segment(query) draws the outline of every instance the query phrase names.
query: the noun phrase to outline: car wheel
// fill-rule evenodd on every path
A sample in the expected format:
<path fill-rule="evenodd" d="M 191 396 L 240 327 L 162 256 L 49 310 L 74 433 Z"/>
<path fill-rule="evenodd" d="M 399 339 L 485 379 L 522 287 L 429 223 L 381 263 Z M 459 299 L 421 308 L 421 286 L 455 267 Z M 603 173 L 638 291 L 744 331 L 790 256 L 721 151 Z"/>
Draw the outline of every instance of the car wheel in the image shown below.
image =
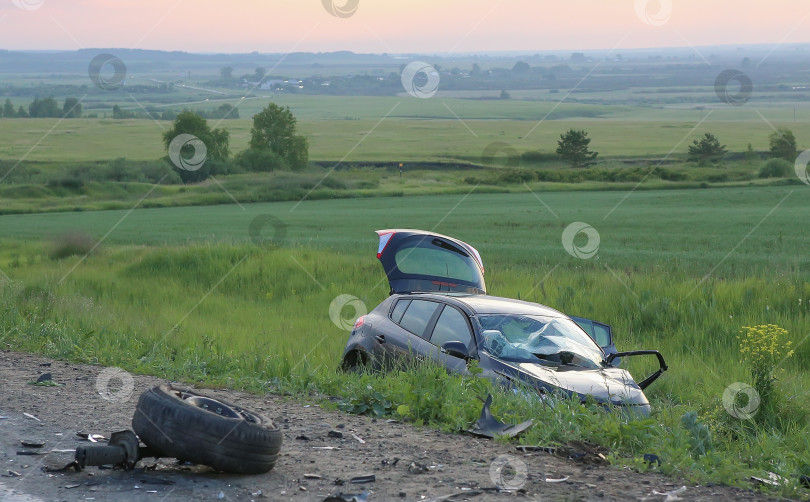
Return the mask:
<path fill-rule="evenodd" d="M 280 451 L 283 436 L 281 430 L 267 417 L 230 403 L 198 394 L 186 388 L 163 384 L 144 392 L 139 399 L 133 418 L 133 429 L 144 444 L 165 456 L 209 466 L 219 471 L 248 474 L 263 473 L 272 469 Z"/>
<path fill-rule="evenodd" d="M 379 368 L 372 362 L 372 358 L 364 351 L 360 350 L 353 350 L 344 357 L 342 365 L 342 370 L 353 373 L 360 373 L 366 371 L 372 371 Z"/>

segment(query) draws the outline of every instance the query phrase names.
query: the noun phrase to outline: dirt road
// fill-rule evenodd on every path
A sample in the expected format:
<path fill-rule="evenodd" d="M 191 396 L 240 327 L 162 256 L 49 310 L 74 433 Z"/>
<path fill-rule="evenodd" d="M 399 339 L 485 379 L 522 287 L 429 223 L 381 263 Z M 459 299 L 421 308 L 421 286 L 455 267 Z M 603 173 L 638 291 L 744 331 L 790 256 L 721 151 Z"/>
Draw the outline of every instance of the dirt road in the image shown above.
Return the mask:
<path fill-rule="evenodd" d="M 331 495 L 368 493 L 368 501 L 486 500 L 666 500 L 663 493 L 687 486 L 678 496 L 685 500 L 762 500 L 758 493 L 724 487 L 693 486 L 652 473 L 640 474 L 621 468 L 588 465 L 542 453 L 524 454 L 507 445 L 463 435 L 446 434 L 427 429 L 320 409 L 319 405 L 273 395 L 259 396 L 230 391 L 204 391 L 271 416 L 284 429 L 282 456 L 269 474 L 248 476 L 225 475 L 200 466 L 179 466 L 168 460 L 160 460 L 154 470 L 151 458 L 141 462 L 132 472 L 89 468 L 82 472 L 47 473 L 42 467 L 62 467 L 73 459 L 72 450 L 83 443 L 76 432 L 104 434 L 131 428 L 131 419 L 139 394 L 162 381 L 153 377 L 133 376 L 134 390 L 129 394 L 109 369 L 54 361 L 38 356 L 13 352 L 0 352 L 0 476 L 0 501 L 219 500 L 231 501 L 266 500 L 322 501 Z M 44 373 L 51 373 L 53 381 L 63 386 L 44 387 L 28 384 Z M 374 474 L 376 482 L 352 485 L 351 478 Z M 45 442 L 44 448 L 22 448 L 20 440 Z M 43 451 L 43 455 L 18 455 L 22 450 Z M 497 490 L 497 483 L 517 491 L 505 492 Z M 329 431 L 341 432 L 344 438 L 330 437 Z"/>

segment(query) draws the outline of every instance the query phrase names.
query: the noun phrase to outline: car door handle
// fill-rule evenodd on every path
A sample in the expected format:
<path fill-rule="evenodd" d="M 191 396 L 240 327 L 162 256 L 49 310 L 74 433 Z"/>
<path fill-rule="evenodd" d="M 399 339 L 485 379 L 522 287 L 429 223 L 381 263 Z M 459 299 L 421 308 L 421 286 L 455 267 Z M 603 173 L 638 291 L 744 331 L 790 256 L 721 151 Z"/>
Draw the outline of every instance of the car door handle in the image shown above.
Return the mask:
<path fill-rule="evenodd" d="M 379 334 L 374 336 L 375 340 L 382 344 L 387 342 L 384 335 Z"/>

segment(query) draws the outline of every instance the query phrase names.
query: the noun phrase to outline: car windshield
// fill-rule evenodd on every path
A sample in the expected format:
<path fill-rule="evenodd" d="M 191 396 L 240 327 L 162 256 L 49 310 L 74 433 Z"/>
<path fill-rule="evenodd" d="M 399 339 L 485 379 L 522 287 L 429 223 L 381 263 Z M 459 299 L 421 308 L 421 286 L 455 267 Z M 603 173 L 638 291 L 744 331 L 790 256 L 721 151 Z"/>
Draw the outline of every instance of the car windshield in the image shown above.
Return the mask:
<path fill-rule="evenodd" d="M 484 349 L 491 354 L 506 361 L 562 365 L 572 365 L 590 368 L 599 368 L 604 358 L 603 352 L 589 336 L 575 323 L 569 319 L 529 315 L 503 314 L 490 314 L 477 317 L 482 329 Z"/>

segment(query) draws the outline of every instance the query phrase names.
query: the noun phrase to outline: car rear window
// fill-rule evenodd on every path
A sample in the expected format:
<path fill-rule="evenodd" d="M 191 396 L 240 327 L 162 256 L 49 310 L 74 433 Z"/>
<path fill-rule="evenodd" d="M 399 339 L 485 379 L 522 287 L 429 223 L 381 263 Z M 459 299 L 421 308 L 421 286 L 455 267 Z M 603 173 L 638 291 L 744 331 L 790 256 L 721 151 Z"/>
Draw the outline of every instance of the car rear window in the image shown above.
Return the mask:
<path fill-rule="evenodd" d="M 423 337 L 427 325 L 439 305 L 438 303 L 422 300 L 412 300 L 406 310 L 399 323 L 403 328 L 418 336 Z"/>
<path fill-rule="evenodd" d="M 468 255 L 461 249 L 447 245 L 442 246 L 440 241 L 435 241 L 439 243 L 429 242 L 424 242 L 416 246 L 405 247 L 397 251 L 395 258 L 397 268 L 404 274 L 425 275 L 459 280 L 469 282 L 477 281 L 476 270 L 477 266 L 473 258 Z"/>
<path fill-rule="evenodd" d="M 399 300 L 392 311 L 391 316 L 392 321 L 396 323 L 400 323 L 401 319 L 411 300 Z"/>

